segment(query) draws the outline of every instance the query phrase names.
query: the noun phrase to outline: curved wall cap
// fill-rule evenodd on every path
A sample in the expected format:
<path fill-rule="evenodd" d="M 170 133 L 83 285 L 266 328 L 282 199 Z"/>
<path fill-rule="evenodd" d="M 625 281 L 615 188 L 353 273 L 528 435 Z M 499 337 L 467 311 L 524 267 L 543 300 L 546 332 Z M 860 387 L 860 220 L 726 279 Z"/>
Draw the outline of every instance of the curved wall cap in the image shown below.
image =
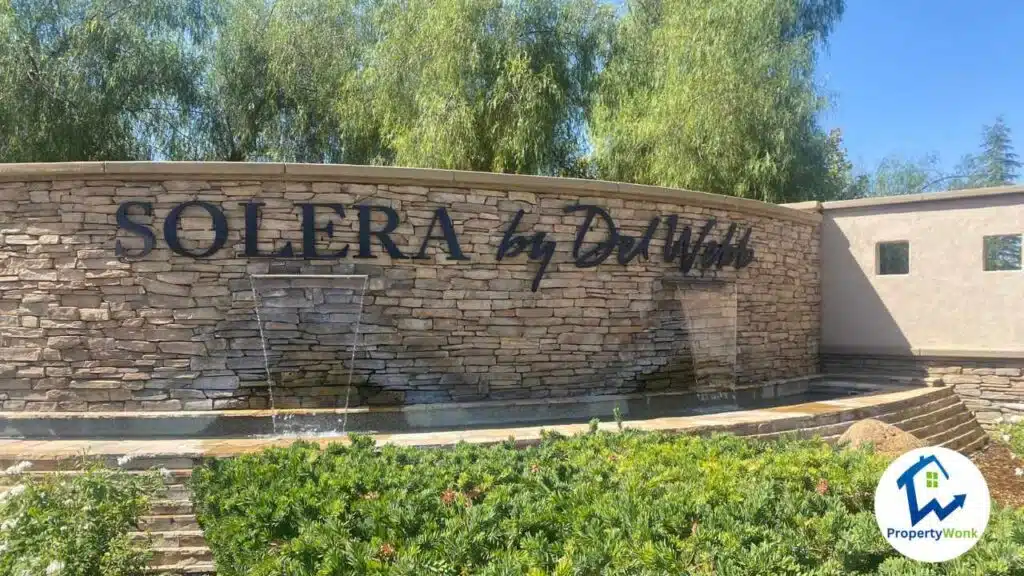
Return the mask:
<path fill-rule="evenodd" d="M 1013 185 L 1009 186 L 992 187 L 905 195 L 875 197 L 846 200 L 824 202 L 820 204 L 821 210 L 826 211 L 872 207 L 881 207 L 897 205 L 972 199 L 991 198 L 1017 194 L 1024 194 L 1024 186 Z M 797 204 L 788 206 L 798 208 Z M 1024 203 L 1024 196 L 1020 199 Z"/>
<path fill-rule="evenodd" d="M 114 180 L 177 180 L 192 179 L 215 180 L 287 180 L 330 181 L 435 187 L 492 189 L 522 191 L 540 194 L 572 194 L 584 196 L 624 198 L 676 204 L 692 204 L 814 225 L 822 220 L 820 214 L 750 199 L 670 188 L 595 180 L 494 173 L 415 168 L 321 164 L 221 162 L 140 162 L 85 162 L 0 164 L 0 182 L 63 180 L 107 178 Z"/>

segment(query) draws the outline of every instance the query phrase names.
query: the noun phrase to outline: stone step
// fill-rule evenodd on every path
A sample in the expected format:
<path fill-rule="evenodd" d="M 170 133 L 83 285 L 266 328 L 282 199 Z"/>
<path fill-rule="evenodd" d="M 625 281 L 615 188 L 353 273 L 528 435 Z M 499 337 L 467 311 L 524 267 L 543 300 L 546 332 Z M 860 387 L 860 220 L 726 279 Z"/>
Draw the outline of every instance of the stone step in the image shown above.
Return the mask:
<path fill-rule="evenodd" d="M 931 445 L 941 445 L 968 432 L 980 427 L 974 418 L 971 417 L 960 423 L 943 428 L 936 427 L 932 434 L 924 435 L 923 439 Z"/>
<path fill-rule="evenodd" d="M 899 410 L 891 411 L 876 417 L 876 419 L 886 423 L 895 425 L 899 422 L 903 422 L 919 418 L 927 417 L 937 412 L 956 407 L 959 402 L 956 397 L 943 397 L 936 399 L 929 399 L 928 401 Z"/>
<path fill-rule="evenodd" d="M 975 417 L 965 409 L 963 409 L 942 420 L 912 429 L 901 428 L 921 439 L 927 439 L 948 430 L 969 422 Z"/>
<path fill-rule="evenodd" d="M 0 475 L 0 486 L 5 485 L 11 485 L 20 482 L 20 476 L 39 477 L 46 475 L 56 475 L 67 476 L 80 475 L 85 472 L 79 469 L 69 470 L 64 469 L 60 470 L 38 470 L 34 466 L 21 474 L 17 475 Z M 161 472 L 164 483 L 169 487 L 172 486 L 185 486 L 190 479 L 192 474 L 192 469 L 169 469 Z M 126 470 L 125 473 L 132 474 L 150 474 L 154 471 L 146 470 Z"/>
<path fill-rule="evenodd" d="M 169 575 L 196 576 L 211 576 L 215 574 L 216 570 L 213 562 L 186 562 L 178 564 L 158 565 L 150 565 L 147 571 L 153 574 L 163 576 Z"/>
<path fill-rule="evenodd" d="M 975 434 L 975 439 L 972 441 L 966 442 L 960 450 L 960 452 L 966 455 L 971 455 L 987 446 L 990 439 L 987 433 L 983 433 L 979 435 Z"/>
<path fill-rule="evenodd" d="M 818 436 L 827 436 L 832 434 L 837 430 L 841 431 L 857 420 L 869 417 L 878 417 L 873 413 L 877 407 L 869 407 L 865 415 L 865 409 L 859 409 L 857 415 L 851 412 L 822 415 L 804 416 L 760 423 L 752 423 L 748 425 L 735 427 L 733 431 L 736 435 L 759 439 L 775 439 L 787 436 L 793 436 L 803 438 L 812 438 Z"/>
<path fill-rule="evenodd" d="M 192 457 L 176 455 L 141 455 L 137 456 L 127 455 L 101 455 L 84 459 L 78 456 L 63 458 L 27 459 L 32 465 L 30 470 L 37 472 L 70 471 L 79 470 L 91 464 L 100 463 L 108 467 L 131 471 L 143 471 L 161 469 L 171 470 L 190 469 L 199 465 L 203 459 L 199 457 Z M 2 458 L 0 462 L 0 469 L 6 469 L 19 464 L 26 459 L 18 459 Z"/>
<path fill-rule="evenodd" d="M 908 432 L 943 420 L 955 414 L 963 412 L 966 410 L 962 404 L 954 398 L 947 398 L 933 403 L 929 403 L 921 408 L 929 408 L 923 411 L 913 410 L 906 411 L 898 421 L 891 421 L 886 423 L 893 424 Z"/>
<path fill-rule="evenodd" d="M 987 443 L 988 437 L 987 433 L 978 425 L 976 421 L 973 421 L 973 426 L 968 427 L 967 431 L 942 443 L 941 446 L 966 454 L 970 454 Z"/>
<path fill-rule="evenodd" d="M 988 436 L 972 416 L 968 420 L 956 426 L 955 430 L 956 436 L 944 442 L 937 441 L 936 436 L 921 438 L 928 446 L 941 446 L 959 451 L 964 454 L 969 455 L 987 444 Z M 825 442 L 835 445 L 842 434 L 820 438 Z"/>
<path fill-rule="evenodd" d="M 204 547 L 207 545 L 202 531 L 195 528 L 195 530 L 183 530 L 160 532 L 133 532 L 128 535 L 134 540 L 149 541 L 150 546 L 162 548 L 185 547 Z"/>
<path fill-rule="evenodd" d="M 925 400 L 918 404 L 903 404 L 893 409 L 870 416 L 865 416 L 896 425 L 910 418 L 916 418 L 927 415 L 939 410 L 947 410 L 951 406 L 955 407 L 958 402 L 956 396 L 946 393 L 933 395 L 929 394 L 917 400 Z M 773 432 L 754 434 L 748 436 L 752 438 L 763 439 L 775 439 L 786 435 L 793 434 L 803 438 L 811 438 L 818 437 L 833 443 L 856 420 L 844 420 L 839 422 L 835 422 L 807 428 L 782 430 Z"/>
<path fill-rule="evenodd" d="M 964 451 L 964 449 L 974 444 L 975 440 L 981 439 L 986 440 L 988 435 L 975 418 L 972 420 L 930 438 L 930 442 L 940 443 L 939 446 L 953 450 Z"/>
<path fill-rule="evenodd" d="M 150 562 L 150 565 L 162 566 L 167 565 L 199 563 L 212 563 L 213 558 L 212 553 L 208 547 L 204 546 L 174 547 L 154 547 L 149 548 L 152 554 Z"/>
<path fill-rule="evenodd" d="M 160 497 L 151 501 L 151 513 L 156 514 L 187 513 L 192 513 L 190 502 L 191 492 L 187 485 L 179 484 L 166 486 L 158 491 L 155 495 Z M 7 481 L 0 484 L 0 493 L 4 493 L 18 482 L 17 477 L 4 477 Z M 182 509 L 182 506 L 187 506 L 189 509 L 178 512 L 162 512 L 159 510 L 169 510 L 173 508 Z M 37 479 L 49 473 L 37 473 L 33 479 Z"/>
<path fill-rule="evenodd" d="M 139 524 L 141 530 L 152 532 L 166 532 L 188 530 L 199 530 L 200 528 L 194 515 L 190 514 L 180 514 L 176 515 L 149 515 L 141 517 Z"/>
<path fill-rule="evenodd" d="M 164 499 L 171 500 L 189 500 L 191 497 L 191 491 L 188 485 L 184 484 L 172 484 L 168 485 L 165 485 L 165 489 L 160 492 L 160 494 Z"/>
<path fill-rule="evenodd" d="M 875 416 L 879 421 L 885 421 L 913 434 L 931 445 L 936 445 L 940 442 L 930 442 L 928 437 L 940 432 L 963 425 L 974 418 L 955 395 L 946 393 L 935 398 L 930 395 L 926 396 L 928 402 L 891 411 Z M 826 442 L 834 445 L 852 422 L 847 421 L 802 429 L 796 435 L 805 438 L 819 438 Z M 794 433 L 793 430 L 750 435 L 754 438 L 770 440 Z"/>
<path fill-rule="evenodd" d="M 178 515 L 187 515 L 193 513 L 193 507 L 190 500 L 186 500 L 165 499 L 163 500 L 154 500 L 150 502 L 150 508 L 149 515 L 155 516 Z"/>

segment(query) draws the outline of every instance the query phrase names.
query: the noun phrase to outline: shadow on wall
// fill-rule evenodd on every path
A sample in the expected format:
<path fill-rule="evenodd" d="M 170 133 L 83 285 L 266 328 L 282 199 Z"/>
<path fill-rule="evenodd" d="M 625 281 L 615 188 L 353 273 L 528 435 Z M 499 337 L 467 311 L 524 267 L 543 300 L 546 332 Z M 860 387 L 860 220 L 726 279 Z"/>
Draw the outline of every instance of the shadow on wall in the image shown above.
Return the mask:
<path fill-rule="evenodd" d="M 673 282 L 668 282 L 656 289 L 653 313 L 645 330 L 630 341 L 628 345 L 638 352 L 645 347 L 651 347 L 656 353 L 651 360 L 651 365 L 637 368 L 632 358 L 627 359 L 621 368 L 627 370 L 633 369 L 639 372 L 636 376 L 637 392 L 653 392 L 693 388 L 696 382 L 696 368 L 692 351 L 691 333 L 683 307 L 682 301 L 678 296 L 678 287 Z"/>
<path fill-rule="evenodd" d="M 524 376 L 496 363 L 481 368 L 470 363 L 473 358 L 494 357 L 492 341 L 508 351 L 526 354 L 545 354 L 530 325 L 488 324 L 472 337 L 462 337 L 470 329 L 438 317 L 398 319 L 377 301 L 360 307 L 359 290 L 346 280 L 298 276 L 255 281 L 256 311 L 239 309 L 237 317 L 218 325 L 233 355 L 220 361 L 240 375 L 244 387 L 259 396 L 272 396 L 275 408 L 324 407 L 525 398 L 535 394 Z M 567 334 L 562 354 L 551 353 L 544 378 L 563 387 L 549 392 L 552 397 L 645 392 L 733 390 L 736 382 L 736 290 L 735 283 L 709 280 L 697 281 L 660 280 L 653 283 L 653 300 L 644 324 L 635 324 L 631 318 L 601 309 L 594 310 L 606 324 L 619 329 L 610 334 Z M 357 319 L 360 323 L 358 350 L 352 363 L 352 346 Z M 499 322 L 510 318 L 498 311 L 480 321 Z M 588 355 L 576 357 L 567 350 L 572 344 Z M 528 312 L 551 312 L 552 308 L 522 308 Z M 501 360 L 514 368 L 518 355 Z M 401 353 L 417 358 L 387 361 Z M 452 307 L 425 311 L 431 314 L 456 310 Z M 576 307 L 569 312 L 582 317 L 585 311 Z M 268 375 L 274 389 L 267 389 Z"/>
<path fill-rule="evenodd" d="M 830 365 L 829 357 L 841 351 L 843 356 L 854 355 L 858 352 L 874 355 L 883 350 L 890 355 L 911 355 L 912 346 L 883 300 L 879 296 L 869 274 L 875 274 L 874 269 L 864 270 L 854 256 L 848 240 L 834 220 L 826 214 L 822 222 L 823 259 L 822 294 L 827 296 L 822 300 L 823 332 L 821 368 L 823 372 L 844 371 L 839 366 Z M 849 332 L 871 335 L 870 341 L 850 342 L 843 336 Z M 861 363 L 862 371 L 870 371 L 872 365 Z"/>

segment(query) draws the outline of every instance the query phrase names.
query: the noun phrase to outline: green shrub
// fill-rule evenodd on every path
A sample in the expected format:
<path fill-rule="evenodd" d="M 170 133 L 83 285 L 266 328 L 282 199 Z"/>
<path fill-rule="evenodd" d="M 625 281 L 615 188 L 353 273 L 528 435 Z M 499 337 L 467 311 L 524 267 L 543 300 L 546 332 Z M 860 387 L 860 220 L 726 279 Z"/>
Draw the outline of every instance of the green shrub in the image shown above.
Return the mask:
<path fill-rule="evenodd" d="M 128 532 L 135 529 L 138 518 L 147 508 L 149 495 L 157 488 L 159 480 L 152 476 L 132 475 L 95 466 L 78 475 L 20 476 L 20 482 L 4 493 L 0 502 L 0 575 L 23 576 L 121 576 L 140 575 L 145 572 L 147 557 L 144 548 L 129 540 Z"/>
<path fill-rule="evenodd" d="M 675 574 L 725 575 L 954 574 L 1024 574 L 1024 511 L 997 510 L 982 542 L 960 560 L 936 567 L 903 562 L 881 536 L 873 515 L 873 492 L 886 462 L 867 451 L 838 451 L 821 442 L 792 440 L 766 444 L 725 436 L 707 438 L 630 432 L 594 433 L 567 438 L 549 437 L 539 446 L 517 451 L 511 444 L 489 447 L 460 445 L 447 451 L 375 446 L 361 437 L 350 447 L 303 444 L 209 463 L 194 473 L 193 486 L 198 513 L 221 575 L 387 574 L 392 575 L 652 575 Z"/>

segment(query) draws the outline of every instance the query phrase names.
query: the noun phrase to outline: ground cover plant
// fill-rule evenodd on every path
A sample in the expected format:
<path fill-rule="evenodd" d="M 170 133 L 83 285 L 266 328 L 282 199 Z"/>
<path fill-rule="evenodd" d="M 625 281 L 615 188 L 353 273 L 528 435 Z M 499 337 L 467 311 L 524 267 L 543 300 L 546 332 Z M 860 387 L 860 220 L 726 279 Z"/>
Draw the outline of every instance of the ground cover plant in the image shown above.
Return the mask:
<path fill-rule="evenodd" d="M 387 574 L 392 575 L 662 575 L 1017 574 L 1024 574 L 1024 511 L 998 508 L 982 541 L 965 557 L 939 566 L 916 564 L 898 556 L 881 537 L 873 515 L 873 491 L 886 461 L 866 450 L 837 450 L 822 442 L 793 440 L 767 444 L 728 436 L 705 438 L 624 431 L 619 433 L 595 432 L 568 438 L 549 436 L 537 447 L 516 450 L 511 444 L 488 447 L 461 445 L 448 450 L 376 447 L 367 438 L 356 438 L 352 446 L 300 444 L 206 464 L 194 473 L 193 486 L 198 514 L 221 575 Z"/>
<path fill-rule="evenodd" d="M 144 542 L 133 542 L 128 536 L 148 506 L 149 496 L 159 487 L 159 479 L 148 475 L 135 475 L 95 466 L 77 475 L 48 475 L 28 476 L 19 466 L 2 473 L 18 481 L 0 494 L 0 576 L 133 576 L 145 574 L 147 557 Z"/>
<path fill-rule="evenodd" d="M 1018 416 L 1008 421 L 1000 419 L 997 425 L 996 432 L 996 438 L 1007 445 L 1013 454 L 1015 454 L 1020 460 L 1024 458 L 1024 419 Z M 1022 461 L 1020 466 L 1024 466 L 1024 459 Z"/>

